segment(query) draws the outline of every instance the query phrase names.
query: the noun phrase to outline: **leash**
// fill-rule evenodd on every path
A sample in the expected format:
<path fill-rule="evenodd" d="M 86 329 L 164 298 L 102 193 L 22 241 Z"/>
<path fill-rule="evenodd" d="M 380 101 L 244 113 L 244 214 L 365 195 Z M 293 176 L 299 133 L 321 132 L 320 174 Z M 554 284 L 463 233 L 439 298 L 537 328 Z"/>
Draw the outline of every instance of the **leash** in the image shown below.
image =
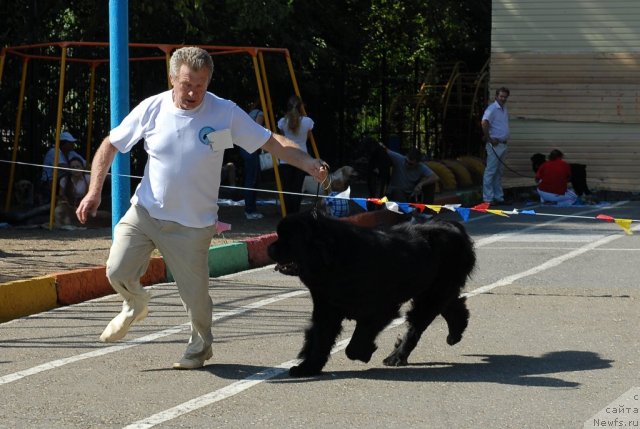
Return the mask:
<path fill-rule="evenodd" d="M 495 149 L 493 144 L 490 144 L 491 148 L 499 162 L 507 169 L 512 172 L 521 177 L 529 178 L 531 179 L 535 179 L 534 177 L 525 175 L 522 174 L 513 169 L 506 164 L 497 153 Z"/>
<path fill-rule="evenodd" d="M 329 165 L 325 163 L 323 165 L 327 170 L 327 175 L 323 181 L 317 183 L 316 193 L 315 198 L 315 202 L 314 206 L 312 210 L 312 216 L 317 220 L 317 210 L 321 203 L 321 198 L 328 198 L 325 196 L 320 196 L 320 190 L 322 186 L 323 191 L 328 192 L 331 188 L 332 180 L 331 175 L 329 172 Z"/>

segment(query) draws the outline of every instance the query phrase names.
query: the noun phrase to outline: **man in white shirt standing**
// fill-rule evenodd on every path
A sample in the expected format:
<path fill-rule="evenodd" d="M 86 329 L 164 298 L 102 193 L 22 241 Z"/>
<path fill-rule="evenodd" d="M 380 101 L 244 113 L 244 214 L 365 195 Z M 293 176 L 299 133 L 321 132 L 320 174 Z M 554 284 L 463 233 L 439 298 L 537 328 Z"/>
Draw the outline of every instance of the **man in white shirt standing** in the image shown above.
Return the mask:
<path fill-rule="evenodd" d="M 483 178 L 483 201 L 489 203 L 504 204 L 504 193 L 502 187 L 502 177 L 504 169 L 504 161 L 507 151 L 507 142 L 509 138 L 509 122 L 508 111 L 505 105 L 510 94 L 509 89 L 502 87 L 496 90 L 495 101 L 487 107 L 482 118 L 482 127 L 484 140 L 486 143 L 485 149 L 487 154 L 486 165 Z"/>
<path fill-rule="evenodd" d="M 173 367 L 177 369 L 193 369 L 202 367 L 212 356 L 212 302 L 208 292 L 208 249 L 215 230 L 218 208 L 217 204 L 224 150 L 235 144 L 251 153 L 262 148 L 313 176 L 318 181 L 324 180 L 329 172 L 327 164 L 306 154 L 295 143 L 260 126 L 233 102 L 218 97 L 207 91 L 213 72 L 213 60 L 205 50 L 195 47 L 188 47 L 175 50 L 170 59 L 170 78 L 173 89 L 142 100 L 103 141 L 94 158 L 89 191 L 78 207 L 76 214 L 81 223 L 85 223 L 89 216 L 94 216 L 101 202 L 101 192 L 105 178 L 117 152 L 126 153 L 142 138 L 148 158 L 143 177 L 131 200 L 132 205 L 116 226 L 107 264 L 107 276 L 112 286 L 124 299 L 122 311 L 109 324 L 100 337 L 101 341 L 112 342 L 124 338 L 132 323 L 142 320 L 148 313 L 147 306 L 150 296 L 141 286 L 140 278 L 146 271 L 152 251 L 156 248 L 161 252 L 176 281 L 180 296 L 191 322 L 191 335 L 185 354 Z"/>

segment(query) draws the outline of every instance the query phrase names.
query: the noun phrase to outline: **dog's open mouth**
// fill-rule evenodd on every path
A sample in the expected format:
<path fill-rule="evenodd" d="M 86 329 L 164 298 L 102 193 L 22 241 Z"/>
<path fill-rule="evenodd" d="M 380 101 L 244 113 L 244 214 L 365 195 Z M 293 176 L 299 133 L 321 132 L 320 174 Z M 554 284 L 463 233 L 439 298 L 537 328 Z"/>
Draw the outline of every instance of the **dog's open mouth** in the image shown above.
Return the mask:
<path fill-rule="evenodd" d="M 299 275 L 299 269 L 298 265 L 294 262 L 290 262 L 288 263 L 277 263 L 274 268 L 276 272 L 277 271 L 281 273 L 286 275 L 297 276 Z"/>

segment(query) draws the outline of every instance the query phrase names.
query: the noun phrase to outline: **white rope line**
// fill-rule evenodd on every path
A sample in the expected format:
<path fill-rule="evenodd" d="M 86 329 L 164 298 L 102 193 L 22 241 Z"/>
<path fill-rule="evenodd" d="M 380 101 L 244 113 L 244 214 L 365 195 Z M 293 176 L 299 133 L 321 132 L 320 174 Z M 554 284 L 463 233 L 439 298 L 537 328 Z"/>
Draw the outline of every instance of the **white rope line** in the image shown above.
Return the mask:
<path fill-rule="evenodd" d="M 348 199 L 350 198 L 338 197 L 330 197 L 322 194 L 316 195 L 305 193 L 299 193 L 287 191 L 281 191 L 268 189 L 234 186 L 224 185 L 220 185 L 220 188 L 252 191 L 297 196 L 305 196 L 307 197 L 312 196 L 322 198 L 331 198 Z M 4 160 L 0 160 L 0 163 L 6 163 L 33 167 L 57 169 L 72 172 L 81 172 L 91 174 L 91 170 L 81 169 L 77 169 L 59 166 L 57 167 L 41 164 L 21 162 L 16 161 L 16 162 Z M 331 184 L 330 173 L 323 182 L 319 184 L 324 190 L 328 190 Z M 142 179 L 142 176 L 122 174 L 116 174 L 109 172 L 108 175 L 119 177 L 125 177 L 138 179 Z M 328 182 L 327 186 L 323 185 Z"/>

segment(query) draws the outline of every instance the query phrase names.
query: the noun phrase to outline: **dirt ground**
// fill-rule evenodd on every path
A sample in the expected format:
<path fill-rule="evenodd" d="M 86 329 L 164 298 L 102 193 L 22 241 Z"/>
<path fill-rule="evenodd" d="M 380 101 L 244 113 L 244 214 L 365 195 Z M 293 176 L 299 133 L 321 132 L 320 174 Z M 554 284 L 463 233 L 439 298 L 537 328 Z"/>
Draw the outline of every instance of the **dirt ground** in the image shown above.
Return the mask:
<path fill-rule="evenodd" d="M 68 270 L 105 265 L 111 243 L 111 228 L 98 228 L 70 230 L 55 229 L 51 230 L 41 227 L 13 227 L 0 230 L 0 283 L 40 276 Z M 244 206 L 220 206 L 219 221 L 232 224 L 232 229 L 213 239 L 212 245 L 228 242 L 274 232 L 281 217 L 279 207 L 273 205 L 258 207 L 265 217 L 258 220 L 247 220 L 244 215 Z"/>

